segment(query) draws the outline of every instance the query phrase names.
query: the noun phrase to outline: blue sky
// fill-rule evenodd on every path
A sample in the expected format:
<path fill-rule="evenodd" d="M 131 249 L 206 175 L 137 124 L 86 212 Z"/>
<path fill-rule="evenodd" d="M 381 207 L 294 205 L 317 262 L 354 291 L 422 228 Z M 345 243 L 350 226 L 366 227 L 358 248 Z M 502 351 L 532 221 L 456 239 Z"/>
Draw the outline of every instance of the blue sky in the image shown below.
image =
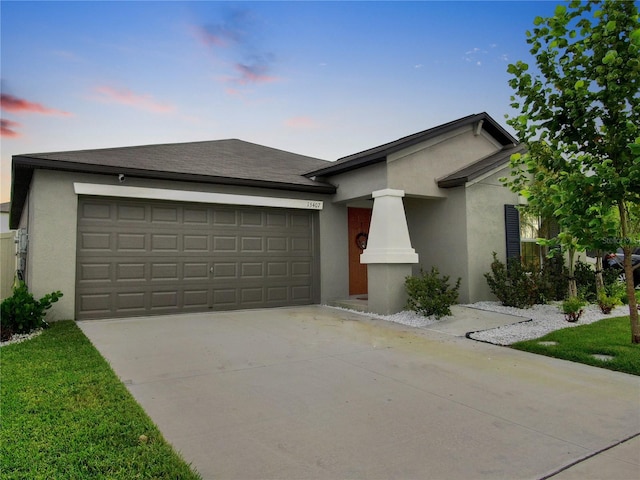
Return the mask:
<path fill-rule="evenodd" d="M 519 60 L 530 60 L 524 32 L 531 27 L 534 17 L 552 15 L 556 2 L 485 1 L 353 2 L 16 2 L 0 2 L 2 125 L 0 202 L 10 200 L 10 156 L 27 153 L 236 138 L 328 160 L 333 160 L 483 110 L 504 124 L 504 114 L 510 114 L 507 64 Z"/>

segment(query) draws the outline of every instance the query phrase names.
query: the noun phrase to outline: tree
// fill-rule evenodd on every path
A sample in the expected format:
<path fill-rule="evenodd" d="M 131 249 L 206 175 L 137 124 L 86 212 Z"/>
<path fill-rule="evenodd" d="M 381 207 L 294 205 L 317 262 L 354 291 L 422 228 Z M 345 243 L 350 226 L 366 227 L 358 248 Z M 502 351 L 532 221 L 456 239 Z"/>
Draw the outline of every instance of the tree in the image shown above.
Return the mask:
<path fill-rule="evenodd" d="M 530 52 L 535 59 L 535 70 L 521 60 L 508 66 L 508 72 L 513 76 L 508 82 L 515 92 L 511 105 L 519 113 L 507 120 L 528 148 L 527 154 L 512 159 L 513 187 L 519 182 L 539 182 L 545 188 L 527 190 L 540 205 L 547 200 L 563 230 L 579 245 L 612 249 L 623 248 L 630 316 L 632 343 L 640 343 L 640 329 L 632 276 L 631 252 L 637 239 L 631 239 L 630 213 L 640 202 L 640 159 L 631 146 L 640 134 L 640 23 L 635 2 L 605 0 L 588 2 L 572 1 L 568 6 L 558 5 L 552 17 L 535 17 L 533 30 L 526 32 Z M 619 222 L 614 226 L 605 214 L 613 208 L 619 212 Z"/>

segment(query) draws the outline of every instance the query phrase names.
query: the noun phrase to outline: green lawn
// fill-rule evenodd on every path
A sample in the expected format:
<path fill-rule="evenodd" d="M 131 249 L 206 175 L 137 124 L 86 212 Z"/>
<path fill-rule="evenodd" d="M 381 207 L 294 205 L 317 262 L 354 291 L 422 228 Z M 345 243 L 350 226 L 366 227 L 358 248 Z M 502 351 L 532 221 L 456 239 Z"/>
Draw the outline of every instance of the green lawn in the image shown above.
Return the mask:
<path fill-rule="evenodd" d="M 22 343 L 5 346 L 0 351 L 0 419 L 0 476 L 4 479 L 195 479 L 199 478 L 163 438 L 156 427 L 73 321 L 55 323 L 39 337 Z"/>
<path fill-rule="evenodd" d="M 516 349 L 614 370 L 640 376 L 640 344 L 631 344 L 630 322 L 629 317 L 621 317 L 607 318 L 591 324 L 557 330 L 537 339 L 515 343 L 511 346 Z M 602 360 L 593 356 L 594 354 L 614 357 L 608 360 Z M 556 345 L 546 345 L 539 342 L 556 342 Z"/>

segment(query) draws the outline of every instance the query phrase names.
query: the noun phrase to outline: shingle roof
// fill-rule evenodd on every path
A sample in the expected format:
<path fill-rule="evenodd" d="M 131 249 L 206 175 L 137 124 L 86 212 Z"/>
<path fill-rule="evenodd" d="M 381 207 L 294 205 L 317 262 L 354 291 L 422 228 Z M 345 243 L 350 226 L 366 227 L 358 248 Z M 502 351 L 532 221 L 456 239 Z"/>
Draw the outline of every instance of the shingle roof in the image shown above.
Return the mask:
<path fill-rule="evenodd" d="M 201 177 L 204 182 L 208 178 L 241 179 L 269 183 L 288 184 L 314 188 L 328 185 L 307 179 L 302 174 L 312 168 L 320 168 L 330 162 L 315 158 L 296 154 L 235 139 L 213 141 L 139 146 L 19 155 L 14 157 L 14 165 L 26 165 L 41 166 L 78 171 L 87 170 L 98 173 L 102 170 L 106 173 L 119 172 L 153 177 L 159 173 Z"/>
<path fill-rule="evenodd" d="M 9 202 L 3 202 L 5 203 L 0 203 L 0 212 L 5 213 L 9 213 L 10 211 L 10 207 L 11 203 Z"/>
<path fill-rule="evenodd" d="M 442 188 L 450 188 L 464 185 L 468 182 L 473 180 L 490 171 L 505 164 L 509 161 L 512 154 L 525 152 L 526 148 L 521 144 L 514 146 L 505 146 L 502 150 L 481 159 L 459 170 L 437 180 L 438 186 Z"/>
<path fill-rule="evenodd" d="M 12 223 L 18 219 L 21 213 L 34 169 L 38 168 L 100 174 L 123 174 L 136 177 L 271 188 L 294 191 L 334 193 L 336 189 L 333 185 L 310 179 L 303 174 L 308 171 L 326 166 L 327 161 L 235 139 L 112 148 L 17 155 L 13 156 L 12 173 Z"/>
<path fill-rule="evenodd" d="M 380 162 L 385 161 L 388 155 L 417 144 L 447 133 L 464 126 L 471 125 L 482 120 L 482 128 L 490 134 L 504 146 L 511 146 L 519 142 L 485 112 L 477 114 L 473 114 L 445 124 L 404 137 L 394 141 L 351 155 L 342 158 L 328 165 L 305 173 L 308 177 L 333 175 Z"/>

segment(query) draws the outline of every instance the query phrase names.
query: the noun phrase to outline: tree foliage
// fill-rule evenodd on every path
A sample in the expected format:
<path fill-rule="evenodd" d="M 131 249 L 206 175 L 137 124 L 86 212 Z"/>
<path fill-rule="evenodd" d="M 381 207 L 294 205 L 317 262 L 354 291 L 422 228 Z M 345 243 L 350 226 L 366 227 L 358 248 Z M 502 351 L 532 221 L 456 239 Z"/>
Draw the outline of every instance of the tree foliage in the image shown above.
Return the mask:
<path fill-rule="evenodd" d="M 614 250 L 621 246 L 626 254 L 627 291 L 633 296 L 630 253 L 637 239 L 631 239 L 631 213 L 640 202 L 640 161 L 636 139 L 640 136 L 640 26 L 636 2 L 604 0 L 584 2 L 576 1 L 556 6 L 553 16 L 534 18 L 534 29 L 525 33 L 535 64 L 533 68 L 521 60 L 508 66 L 508 71 L 512 76 L 509 83 L 515 92 L 511 105 L 519 113 L 507 120 L 528 148 L 527 154 L 513 157 L 511 187 L 525 195 L 533 207 L 556 218 L 564 233 L 566 241 L 577 246 Z M 630 302 L 632 341 L 640 344 L 640 332 L 636 302 Z M 617 221 L 607 214 L 613 209 L 618 211 Z"/>

